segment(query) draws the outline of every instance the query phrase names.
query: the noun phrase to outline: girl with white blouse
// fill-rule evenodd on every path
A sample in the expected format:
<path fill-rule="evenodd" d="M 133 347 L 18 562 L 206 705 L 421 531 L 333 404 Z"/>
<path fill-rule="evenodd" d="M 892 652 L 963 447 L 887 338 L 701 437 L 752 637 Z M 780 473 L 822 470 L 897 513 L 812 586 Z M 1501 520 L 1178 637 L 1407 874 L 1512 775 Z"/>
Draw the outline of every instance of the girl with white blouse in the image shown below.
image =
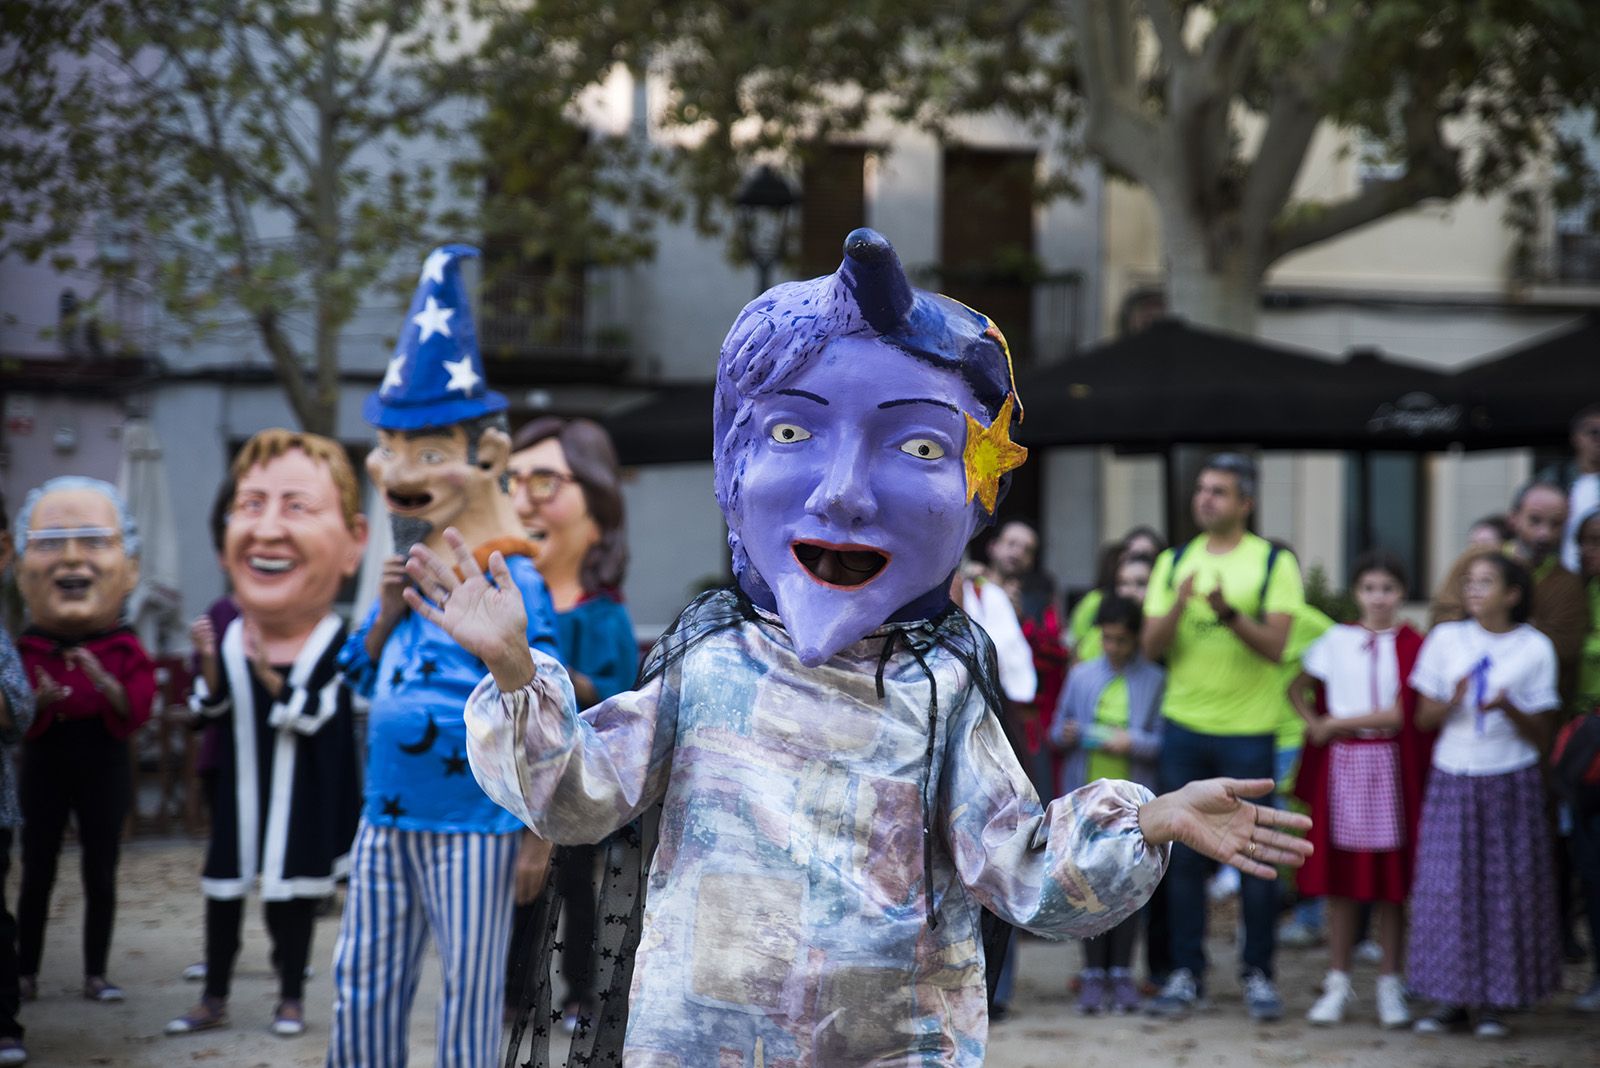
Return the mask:
<path fill-rule="evenodd" d="M 1470 619 L 1438 625 L 1425 641 L 1410 679 L 1419 696 L 1418 725 L 1441 725 L 1422 815 L 1412 906 L 1409 972 L 1412 991 L 1438 1001 L 1437 1011 L 1415 1024 L 1418 1032 L 1435 1033 L 1472 1027 L 1481 1039 L 1508 1035 L 1502 1014 L 1530 1006 L 1560 988 L 1560 955 L 1552 851 L 1540 765 L 1558 707 L 1556 654 L 1550 640 L 1527 623 L 1533 588 L 1526 568 L 1497 552 L 1487 550 L 1470 564 L 1463 579 L 1463 597 Z"/>

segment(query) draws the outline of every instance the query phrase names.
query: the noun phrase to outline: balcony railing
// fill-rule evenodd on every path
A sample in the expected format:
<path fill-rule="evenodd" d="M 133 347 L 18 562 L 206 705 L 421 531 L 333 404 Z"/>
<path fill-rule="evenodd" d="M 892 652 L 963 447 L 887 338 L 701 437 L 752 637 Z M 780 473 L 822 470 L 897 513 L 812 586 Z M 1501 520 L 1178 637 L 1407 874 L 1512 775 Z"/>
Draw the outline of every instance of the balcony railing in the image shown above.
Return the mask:
<path fill-rule="evenodd" d="M 615 287 L 547 274 L 500 274 L 488 272 L 482 288 L 478 329 L 480 347 L 486 357 L 517 360 L 573 360 L 614 361 L 628 356 L 633 345 L 621 318 Z"/>
<path fill-rule="evenodd" d="M 1083 292 L 1081 276 L 1076 272 L 1025 274 L 969 268 L 943 268 L 934 266 L 915 271 L 915 283 L 958 299 L 992 318 L 1003 331 L 1017 364 L 1049 363 L 1076 353 L 1083 336 Z"/>
<path fill-rule="evenodd" d="M 1553 281 L 1559 284 L 1600 284 L 1600 234 L 1588 232 L 1556 233 Z"/>

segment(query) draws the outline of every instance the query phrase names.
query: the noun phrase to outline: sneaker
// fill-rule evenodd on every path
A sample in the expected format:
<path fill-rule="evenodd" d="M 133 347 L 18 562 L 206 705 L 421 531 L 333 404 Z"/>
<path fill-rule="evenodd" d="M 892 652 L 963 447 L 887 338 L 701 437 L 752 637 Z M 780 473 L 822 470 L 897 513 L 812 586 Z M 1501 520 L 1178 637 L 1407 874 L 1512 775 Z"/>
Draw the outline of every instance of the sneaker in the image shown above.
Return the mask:
<path fill-rule="evenodd" d="M 272 1033 L 281 1037 L 297 1037 L 303 1034 L 306 1029 L 302 1004 L 299 1000 L 285 999 L 276 1007 L 271 1028 Z"/>
<path fill-rule="evenodd" d="M 577 1034 L 581 1031 L 585 1032 L 590 1027 L 594 1009 L 585 1003 L 575 1000 L 570 1000 L 564 1005 L 561 1023 L 561 1027 L 565 1034 L 572 1035 Z"/>
<path fill-rule="evenodd" d="M 1298 949 L 1313 948 L 1322 944 L 1325 939 L 1322 931 L 1298 919 L 1293 919 L 1281 926 L 1277 934 L 1277 944 L 1284 947 Z"/>
<path fill-rule="evenodd" d="M 1413 1026 L 1413 1032 L 1420 1034 L 1442 1034 L 1463 1029 L 1469 1021 L 1467 1010 L 1463 1006 L 1441 1005 L 1432 1014 L 1416 1021 Z"/>
<path fill-rule="evenodd" d="M 1224 865 L 1209 881 L 1206 886 L 1206 895 L 1211 902 L 1222 902 L 1239 894 L 1241 877 L 1238 869 Z"/>
<path fill-rule="evenodd" d="M 226 1002 L 220 999 L 209 997 L 203 997 L 200 1002 L 183 1015 L 168 1022 L 164 1030 L 167 1035 L 181 1035 L 214 1029 L 227 1026 L 227 1013 Z"/>
<path fill-rule="evenodd" d="M 1251 1018 L 1259 1022 L 1271 1022 L 1281 1019 L 1283 1012 L 1283 1005 L 1272 979 L 1259 969 L 1252 968 L 1246 972 L 1243 978 L 1244 998 Z"/>
<path fill-rule="evenodd" d="M 1314 1025 L 1328 1026 L 1343 1023 L 1349 1003 L 1353 1000 L 1351 984 L 1348 974 L 1340 971 L 1330 971 L 1324 981 L 1322 994 L 1307 1013 L 1306 1019 Z"/>
<path fill-rule="evenodd" d="M 1131 975 L 1119 975 L 1112 978 L 1111 1000 L 1113 1014 L 1122 1015 L 1137 1013 L 1142 1006 L 1143 1002 L 1138 986 Z"/>
<path fill-rule="evenodd" d="M 12 1037 L 2 1037 L 0 1041 L 0 1066 L 16 1066 L 25 1064 L 28 1058 L 28 1054 L 20 1038 Z"/>
<path fill-rule="evenodd" d="M 185 967 L 182 973 L 182 979 L 187 982 L 203 982 L 207 975 L 207 965 L 204 961 L 191 964 Z"/>
<path fill-rule="evenodd" d="M 1571 1007 L 1576 1011 L 1586 1013 L 1593 1013 L 1600 1012 L 1600 978 L 1597 978 L 1584 992 L 1576 996 Z"/>
<path fill-rule="evenodd" d="M 1383 956 L 1382 948 L 1378 943 L 1370 939 L 1366 939 L 1357 944 L 1353 951 L 1355 959 L 1361 962 L 1374 964 L 1381 963 Z"/>
<path fill-rule="evenodd" d="M 117 1003 L 125 1000 L 125 995 L 121 988 L 110 982 L 101 976 L 90 976 L 85 979 L 82 993 L 85 999 L 105 1003 Z"/>
<path fill-rule="evenodd" d="M 1079 1012 L 1084 1015 L 1098 1015 L 1107 1009 L 1108 981 L 1106 976 L 1102 971 L 1084 975 L 1077 1006 Z"/>
<path fill-rule="evenodd" d="M 1145 1012 L 1152 1016 L 1175 1019 L 1186 1017 L 1202 1006 L 1202 997 L 1195 976 L 1186 968 L 1178 968 L 1172 972 L 1160 993 L 1145 1004 Z"/>
<path fill-rule="evenodd" d="M 1411 1022 L 1404 984 L 1398 975 L 1380 975 L 1377 980 L 1376 995 L 1377 1009 L 1380 1025 L 1385 1028 L 1394 1029 L 1408 1026 Z"/>
<path fill-rule="evenodd" d="M 1481 1039 L 1501 1039 L 1509 1037 L 1511 1029 L 1497 1016 L 1490 1013 L 1482 1013 L 1479 1018 L 1474 1031 L 1475 1037 Z"/>

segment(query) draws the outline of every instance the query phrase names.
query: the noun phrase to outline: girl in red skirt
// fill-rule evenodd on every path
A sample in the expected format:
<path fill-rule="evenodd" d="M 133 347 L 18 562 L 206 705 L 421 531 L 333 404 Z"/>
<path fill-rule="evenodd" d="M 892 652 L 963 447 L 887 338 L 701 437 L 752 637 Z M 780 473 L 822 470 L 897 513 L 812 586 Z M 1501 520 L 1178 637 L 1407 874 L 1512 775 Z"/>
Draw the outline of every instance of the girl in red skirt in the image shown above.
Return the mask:
<path fill-rule="evenodd" d="M 1312 808 L 1314 853 L 1297 877 L 1302 896 L 1328 898 L 1330 967 L 1321 996 L 1306 1015 L 1311 1024 L 1329 1025 L 1342 1022 L 1353 996 L 1349 972 L 1361 903 L 1370 903 L 1383 952 L 1376 994 L 1378 1017 L 1384 1027 L 1402 1027 L 1410 1022 L 1400 971 L 1404 902 L 1409 891 L 1420 808 L 1429 760 L 1430 739 L 1415 728 L 1416 694 L 1406 683 L 1422 644 L 1422 636 L 1396 618 L 1407 585 L 1402 563 L 1390 553 L 1369 552 L 1356 561 L 1352 591 L 1360 610 L 1359 624 L 1335 626 L 1315 642 L 1303 655 L 1301 672 L 1290 686 L 1289 697 L 1308 726 L 1295 793 Z"/>

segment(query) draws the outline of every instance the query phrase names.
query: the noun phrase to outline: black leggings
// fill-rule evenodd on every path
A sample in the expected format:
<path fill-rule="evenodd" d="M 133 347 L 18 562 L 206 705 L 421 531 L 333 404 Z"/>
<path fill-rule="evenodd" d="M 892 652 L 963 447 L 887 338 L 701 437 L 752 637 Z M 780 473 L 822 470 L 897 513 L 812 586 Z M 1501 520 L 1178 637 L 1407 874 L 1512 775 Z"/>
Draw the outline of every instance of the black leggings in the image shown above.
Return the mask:
<path fill-rule="evenodd" d="M 551 877 L 559 886 L 564 920 L 561 969 L 566 985 L 566 1000 L 588 1004 L 593 998 L 597 896 L 594 881 L 595 862 L 602 845 L 562 846 L 556 849 Z M 534 916 L 535 902 L 515 907 L 513 915 L 513 934 L 509 944 L 507 967 L 506 998 L 508 1004 L 519 1004 L 527 988 L 527 963 L 519 958 L 532 942 L 533 933 L 528 930 Z"/>
<path fill-rule="evenodd" d="M 131 783 L 127 743 L 113 738 L 99 719 L 62 721 L 52 724 L 41 737 L 27 741 L 22 748 L 20 798 L 23 814 L 21 883 L 18 906 L 19 969 L 22 975 L 35 976 L 39 971 L 50 899 L 69 813 L 76 824 L 81 853 L 80 863 L 85 902 L 83 949 L 85 976 L 105 976 L 114 922 L 120 840 L 130 801 Z"/>
<path fill-rule="evenodd" d="M 1113 968 L 1130 970 L 1141 917 L 1142 910 L 1097 937 L 1083 940 L 1085 968 L 1107 971 Z"/>
<path fill-rule="evenodd" d="M 319 898 L 295 898 L 284 901 L 269 901 L 264 904 L 265 921 L 272 943 L 272 961 L 279 978 L 281 1000 L 302 1000 L 304 988 L 304 975 L 310 953 Z M 233 970 L 240 947 L 244 899 L 221 900 L 208 898 L 206 902 L 206 996 L 224 1000 L 229 996 Z"/>

